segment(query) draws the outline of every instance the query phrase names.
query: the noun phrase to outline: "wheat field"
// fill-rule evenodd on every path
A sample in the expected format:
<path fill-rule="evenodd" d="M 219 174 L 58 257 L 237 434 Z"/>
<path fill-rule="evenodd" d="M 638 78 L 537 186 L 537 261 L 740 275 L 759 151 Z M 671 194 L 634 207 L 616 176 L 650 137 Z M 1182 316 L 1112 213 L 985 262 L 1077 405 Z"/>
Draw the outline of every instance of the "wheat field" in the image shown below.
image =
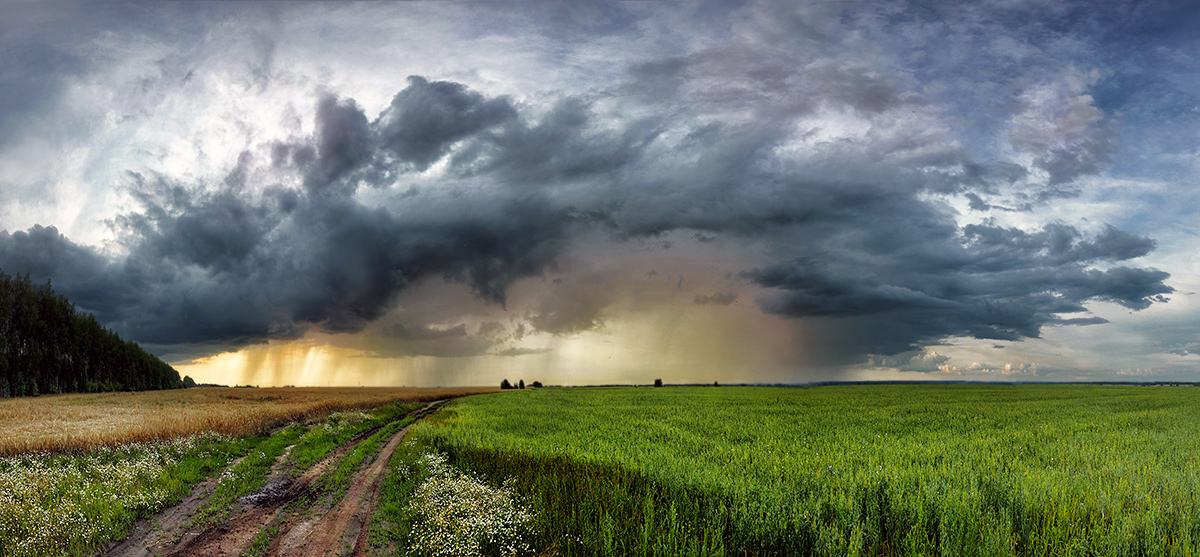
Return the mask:
<path fill-rule="evenodd" d="M 200 388 L 130 393 L 75 394 L 0 400 L 0 456 L 35 452 L 81 451 L 99 447 L 173 439 L 208 431 L 236 437 L 259 432 L 291 421 L 308 419 L 347 409 L 373 408 L 393 401 L 420 402 L 497 390 L 490 388 Z"/>

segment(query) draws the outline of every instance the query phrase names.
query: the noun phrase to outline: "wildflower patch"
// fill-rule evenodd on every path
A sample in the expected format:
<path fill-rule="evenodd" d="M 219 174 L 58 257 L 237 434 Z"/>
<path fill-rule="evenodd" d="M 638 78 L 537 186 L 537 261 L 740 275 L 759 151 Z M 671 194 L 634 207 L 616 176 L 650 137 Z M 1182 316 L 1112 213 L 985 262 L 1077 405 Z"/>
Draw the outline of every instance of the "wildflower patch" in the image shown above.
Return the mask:
<path fill-rule="evenodd" d="M 426 469 L 427 476 L 414 493 L 409 505 L 412 512 L 417 516 L 410 538 L 415 553 L 436 557 L 445 556 L 480 556 L 485 554 L 518 555 L 531 553 L 533 549 L 528 540 L 533 538 L 533 513 L 518 502 L 514 494 L 515 490 L 512 481 L 506 481 L 501 487 L 493 487 L 481 479 L 460 471 L 449 465 L 444 455 L 430 451 L 421 456 L 418 464 Z"/>

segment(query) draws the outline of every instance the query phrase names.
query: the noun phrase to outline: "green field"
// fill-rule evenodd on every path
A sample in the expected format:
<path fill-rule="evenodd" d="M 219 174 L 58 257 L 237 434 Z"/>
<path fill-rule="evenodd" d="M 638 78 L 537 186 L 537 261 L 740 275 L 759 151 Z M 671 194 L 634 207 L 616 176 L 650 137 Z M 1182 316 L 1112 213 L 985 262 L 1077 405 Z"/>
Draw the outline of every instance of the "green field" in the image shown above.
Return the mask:
<path fill-rule="evenodd" d="M 461 398 L 417 426 L 417 443 L 407 454 L 437 450 L 454 466 L 512 491 L 535 515 L 525 537 L 540 555 L 1194 555 L 1200 545 L 1200 390 L 1184 387 L 882 385 L 808 388 L 712 388 L 538 389 Z M 408 526 L 389 526 L 401 541 Z M 421 526 L 421 516 L 393 518 Z"/>

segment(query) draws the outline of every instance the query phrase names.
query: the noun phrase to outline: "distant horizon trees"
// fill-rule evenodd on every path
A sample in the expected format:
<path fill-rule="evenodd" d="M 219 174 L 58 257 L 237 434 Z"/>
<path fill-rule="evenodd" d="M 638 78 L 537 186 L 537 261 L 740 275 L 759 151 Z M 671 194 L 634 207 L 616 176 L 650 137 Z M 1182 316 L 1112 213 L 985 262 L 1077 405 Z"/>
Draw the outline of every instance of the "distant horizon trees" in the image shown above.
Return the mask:
<path fill-rule="evenodd" d="M 35 285 L 28 276 L 11 276 L 0 271 L 0 398 L 76 392 L 124 391 L 181 388 L 184 383 L 175 369 L 133 342 L 121 339 L 115 332 L 99 324 L 93 315 L 83 313 L 64 297 L 53 292 L 51 282 Z"/>

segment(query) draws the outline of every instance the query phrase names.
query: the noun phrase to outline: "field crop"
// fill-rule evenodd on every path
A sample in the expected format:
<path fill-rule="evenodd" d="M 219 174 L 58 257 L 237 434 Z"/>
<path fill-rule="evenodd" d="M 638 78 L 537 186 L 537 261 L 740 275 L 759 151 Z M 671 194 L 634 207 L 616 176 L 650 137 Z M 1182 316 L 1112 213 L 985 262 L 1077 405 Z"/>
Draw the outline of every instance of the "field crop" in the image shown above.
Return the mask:
<path fill-rule="evenodd" d="M 483 476 L 498 486 L 507 479 L 534 509 L 535 550 L 545 555 L 1195 555 L 1200 547 L 1200 390 L 1184 387 L 878 385 L 810 388 L 704 388 L 540 389 L 461 398 L 414 427 L 421 450 L 441 452 L 455 466 Z"/>
<path fill-rule="evenodd" d="M 255 434 L 289 422 L 323 416 L 337 411 L 378 407 L 393 401 L 420 402 L 496 390 L 488 388 L 438 389 L 398 388 L 195 388 L 180 390 L 128 393 L 76 394 L 0 400 L 0 456 L 36 452 L 80 451 L 100 447 L 168 440 L 210 431 L 235 438 Z"/>

